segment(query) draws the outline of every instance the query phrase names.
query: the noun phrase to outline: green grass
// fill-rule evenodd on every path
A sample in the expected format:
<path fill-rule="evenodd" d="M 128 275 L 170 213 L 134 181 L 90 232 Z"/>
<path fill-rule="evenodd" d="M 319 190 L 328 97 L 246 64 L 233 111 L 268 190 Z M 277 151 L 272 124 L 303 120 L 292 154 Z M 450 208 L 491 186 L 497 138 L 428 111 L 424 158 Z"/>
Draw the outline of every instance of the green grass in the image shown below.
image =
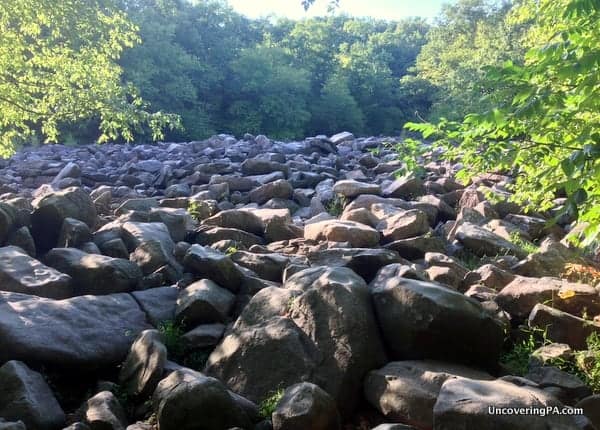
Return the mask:
<path fill-rule="evenodd" d="M 182 324 L 170 320 L 168 321 L 164 321 L 159 324 L 158 330 L 163 336 L 164 344 L 167 349 L 169 357 L 174 360 L 181 360 L 185 354 L 185 345 L 182 337 L 185 332 Z"/>
<path fill-rule="evenodd" d="M 596 394 L 600 393 L 600 334 L 596 333 L 592 333 L 586 340 L 587 349 L 582 351 L 576 351 L 571 359 L 556 358 L 546 362 L 545 365 L 549 366 L 553 366 L 565 372 L 573 375 L 579 378 Z M 507 371 L 511 374 L 519 376 L 524 376 L 528 373 L 530 358 L 535 350 L 552 342 L 547 338 L 547 331 L 535 328 L 533 329 L 524 329 L 525 338 L 515 343 L 511 349 L 502 354 L 500 362 Z M 586 356 L 595 357 L 587 362 L 587 366 L 584 360 Z"/>
<path fill-rule="evenodd" d="M 169 359 L 189 368 L 200 371 L 204 368 L 210 354 L 211 350 L 205 349 L 197 350 L 193 350 L 187 347 L 183 337 L 185 331 L 183 322 L 177 322 L 171 320 L 163 321 L 159 326 L 159 330 L 163 336 L 165 346 L 167 349 Z"/>
<path fill-rule="evenodd" d="M 464 251 L 460 251 L 454 256 L 464 267 L 471 271 L 475 270 L 483 265 L 483 257 L 480 257 L 468 252 Z"/>
<path fill-rule="evenodd" d="M 271 417 L 282 397 L 283 397 L 284 391 L 283 389 L 279 389 L 273 392 L 259 404 L 259 411 L 260 415 L 264 418 L 271 418 Z"/>
<path fill-rule="evenodd" d="M 547 339 L 546 332 L 545 330 L 535 329 L 522 329 L 525 337 L 514 344 L 512 348 L 501 355 L 500 360 L 500 364 L 511 374 L 519 376 L 523 376 L 528 373 L 529 359 L 535 350 L 544 345 L 550 343 Z"/>
<path fill-rule="evenodd" d="M 530 254 L 535 253 L 539 251 L 539 247 L 528 241 L 522 239 L 519 233 L 515 231 L 510 233 L 510 242 L 519 247 L 524 251 Z"/>

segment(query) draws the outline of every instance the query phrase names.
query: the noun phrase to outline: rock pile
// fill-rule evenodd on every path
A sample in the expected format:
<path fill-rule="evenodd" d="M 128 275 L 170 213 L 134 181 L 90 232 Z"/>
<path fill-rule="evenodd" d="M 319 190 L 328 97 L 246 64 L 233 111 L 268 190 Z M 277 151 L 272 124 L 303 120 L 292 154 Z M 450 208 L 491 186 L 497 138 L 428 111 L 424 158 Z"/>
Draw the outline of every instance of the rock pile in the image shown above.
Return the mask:
<path fill-rule="evenodd" d="M 359 138 L 343 133 L 286 143 L 248 134 L 241 140 L 225 134 L 198 142 L 149 145 L 49 146 L 27 149 L 0 163 L 0 429 L 57 430 L 157 430 L 514 429 L 600 429 L 600 381 L 584 377 L 586 369 L 600 369 L 600 353 L 589 344 L 590 335 L 600 335 L 600 289 L 593 265 L 563 241 L 573 222 L 564 216 L 557 224 L 548 223 L 563 202 L 548 212 L 530 214 L 510 201 L 510 177 L 488 173 L 463 186 L 453 178 L 459 167 L 435 158 L 423 162 L 423 175 L 395 175 L 402 166 L 383 138 Z M 533 333 L 544 331 L 544 345 L 524 360 L 519 373 L 506 359 L 507 350 L 522 340 L 524 326 Z M 540 414 L 502 415 L 502 408 L 528 408 Z M 578 374 L 558 365 L 575 359 L 582 364 Z M 587 269 L 580 278 L 573 277 L 573 266 Z"/>

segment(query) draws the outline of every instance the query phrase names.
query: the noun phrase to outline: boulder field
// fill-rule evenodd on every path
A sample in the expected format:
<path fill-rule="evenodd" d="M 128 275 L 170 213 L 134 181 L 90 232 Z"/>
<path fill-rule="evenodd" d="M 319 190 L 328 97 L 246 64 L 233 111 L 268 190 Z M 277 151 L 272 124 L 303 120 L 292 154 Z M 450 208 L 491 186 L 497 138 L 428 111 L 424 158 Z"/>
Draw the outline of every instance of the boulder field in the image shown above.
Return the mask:
<path fill-rule="evenodd" d="M 584 377 L 585 369 L 600 369 L 600 354 L 588 341 L 600 332 L 600 274 L 592 260 L 573 248 L 564 237 L 577 225 L 565 215 L 551 223 L 564 201 L 558 197 L 554 208 L 534 214 L 510 200 L 512 177 L 493 173 L 480 175 L 464 185 L 454 177 L 461 166 L 442 160 L 434 150 L 420 161 L 421 172 L 401 175 L 403 165 L 392 149 L 393 138 L 357 138 L 346 132 L 331 137 L 319 136 L 295 142 L 278 142 L 263 136 L 218 135 L 204 141 L 142 145 L 43 146 L 24 149 L 0 163 L 0 430 L 411 430 L 547 430 L 600 430 L 600 381 Z M 508 359 L 527 334 L 544 332 L 543 340 L 516 372 Z M 581 358 L 584 373 L 571 372 L 558 364 Z M 502 413 L 503 408 L 536 410 L 544 413 L 520 415 Z"/>

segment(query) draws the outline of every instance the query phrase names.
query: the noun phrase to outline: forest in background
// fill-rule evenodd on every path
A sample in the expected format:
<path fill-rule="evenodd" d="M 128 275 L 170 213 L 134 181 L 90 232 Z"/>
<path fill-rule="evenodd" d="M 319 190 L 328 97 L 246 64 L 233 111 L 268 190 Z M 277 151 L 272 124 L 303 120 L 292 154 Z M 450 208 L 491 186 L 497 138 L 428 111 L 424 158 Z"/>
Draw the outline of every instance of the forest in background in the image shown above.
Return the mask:
<path fill-rule="evenodd" d="M 77 34 L 73 43 L 78 45 L 95 43 L 102 38 L 101 31 L 112 31 L 117 37 L 106 41 L 106 46 L 66 67 L 65 71 L 90 82 L 67 82 L 62 85 L 43 80 L 43 71 L 33 69 L 32 83 L 23 81 L 21 91 L 37 83 L 46 88 L 55 86 L 56 94 L 39 108 L 50 110 L 56 119 L 31 118 L 14 134 L 19 138 L 28 130 L 23 141 L 57 141 L 75 143 L 120 139 L 142 141 L 153 140 L 150 130 L 162 129 L 164 140 L 193 140 L 224 132 L 237 135 L 262 133 L 274 138 L 289 139 L 348 130 L 358 135 L 398 135 L 407 121 L 445 117 L 457 119 L 476 106 L 485 88 L 480 85 L 484 65 L 497 65 L 508 59 L 522 61 L 524 50 L 521 40 L 524 24 L 512 25 L 505 20 L 512 8 L 508 3 L 480 0 L 461 0 L 445 7 L 434 23 L 418 18 L 409 18 L 398 22 L 346 16 L 334 13 L 327 17 L 297 20 L 267 18 L 252 20 L 235 12 L 225 1 L 151 0 L 69 0 L 62 3 L 64 23 L 53 22 L 53 9 L 46 16 L 32 15 L 43 8 L 46 0 L 9 0 L 3 7 L 5 30 L 10 30 L 16 15 L 23 20 L 14 36 L 40 38 L 41 32 L 23 32 L 30 25 L 45 27 L 95 25 L 94 8 L 101 11 L 107 28 L 97 28 L 98 34 Z M 47 38 L 40 48 L 41 62 L 65 61 L 45 54 L 56 49 L 73 35 L 58 34 L 55 40 Z M 65 102 L 65 87 L 75 85 L 90 93 L 89 101 L 74 93 L 72 102 Z M 82 105 L 81 112 L 56 114 L 64 108 L 58 105 L 62 97 L 62 104 Z M 5 57 L 4 64 L 15 69 L 6 85 L 18 82 L 19 67 Z M 6 52 L 7 57 L 28 56 L 28 45 L 19 52 Z M 69 16 L 69 11 L 77 13 L 85 4 L 90 15 Z M 24 98 L 21 107 L 38 101 L 34 96 Z M 131 120 L 143 106 L 147 115 Z M 118 131 L 122 122 L 129 122 L 125 134 Z M 104 100 L 104 107 L 93 106 L 93 100 Z M 149 113 L 174 114 L 179 118 L 153 115 Z M 89 57 L 97 63 L 90 68 Z M 54 127 L 45 126 L 43 122 L 52 122 Z M 19 100 L 20 93 L 10 98 Z"/>
<path fill-rule="evenodd" d="M 587 224 L 585 235 L 590 241 L 600 235 L 600 0 L 521 0 L 507 1 L 461 0 L 445 7 L 433 23 L 417 18 L 393 22 L 339 15 L 298 21 L 264 19 L 252 21 L 236 13 L 224 1 L 141 0 L 5 0 L 0 3 L 0 155 L 9 155 L 19 144 L 41 142 L 81 143 L 119 141 L 193 140 L 219 132 L 264 134 L 282 140 L 348 129 L 358 135 L 398 135 L 404 128 L 422 133 L 429 142 L 444 149 L 445 158 L 465 165 L 460 177 L 466 182 L 477 173 L 494 171 L 513 175 L 512 198 L 540 211 L 554 206 L 556 198 L 564 198 L 563 211 Z M 416 141 L 404 140 L 398 151 L 413 166 L 423 148 Z"/>

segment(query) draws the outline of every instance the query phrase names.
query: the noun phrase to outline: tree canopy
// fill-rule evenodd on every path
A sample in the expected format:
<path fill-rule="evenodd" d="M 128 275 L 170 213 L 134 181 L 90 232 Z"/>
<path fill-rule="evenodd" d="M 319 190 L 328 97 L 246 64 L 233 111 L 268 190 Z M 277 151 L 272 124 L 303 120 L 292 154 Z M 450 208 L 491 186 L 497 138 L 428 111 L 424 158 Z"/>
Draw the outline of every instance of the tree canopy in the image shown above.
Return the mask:
<path fill-rule="evenodd" d="M 488 96 L 489 109 L 468 114 L 462 121 L 454 122 L 445 120 L 431 124 L 407 124 L 409 128 L 423 132 L 426 137 L 435 137 L 438 143 L 446 148 L 448 157 L 452 159 L 460 158 L 465 165 L 462 175 L 465 180 L 482 171 L 512 172 L 516 179 L 512 187 L 515 199 L 526 204 L 533 211 L 546 211 L 555 206 L 559 197 L 567 197 L 558 215 L 566 214 L 587 224 L 585 245 L 596 239 L 600 233 L 600 2 L 591 0 L 525 0 L 512 10 L 510 18 L 515 24 L 532 23 L 524 35 L 524 44 L 531 47 L 521 62 L 507 61 L 499 67 L 489 67 L 481 82 L 493 90 Z"/>
<path fill-rule="evenodd" d="M 47 0 L 5 0 L 0 3 L 0 151 L 5 154 L 17 143 L 37 138 L 52 142 L 59 140 L 59 130 L 62 125 L 92 119 L 97 121 L 99 132 L 98 141 L 121 138 L 132 140 L 136 131 L 147 125 L 156 139 L 162 137 L 162 127 L 176 125 L 176 118 L 171 115 L 148 112 L 135 90 L 121 81 L 121 69 L 116 62 L 124 50 L 139 42 L 135 27 L 123 11 L 118 10 L 110 0 L 66 0 L 58 2 Z"/>

